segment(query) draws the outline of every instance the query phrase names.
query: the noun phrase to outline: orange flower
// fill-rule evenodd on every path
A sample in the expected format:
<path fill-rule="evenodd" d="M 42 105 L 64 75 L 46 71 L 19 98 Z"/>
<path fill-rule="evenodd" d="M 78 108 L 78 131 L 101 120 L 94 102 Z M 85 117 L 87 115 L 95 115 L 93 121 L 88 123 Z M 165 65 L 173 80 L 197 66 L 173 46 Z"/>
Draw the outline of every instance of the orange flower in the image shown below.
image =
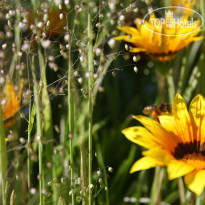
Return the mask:
<path fill-rule="evenodd" d="M 3 119 L 5 122 L 5 127 L 8 127 L 12 125 L 16 121 L 12 119 L 18 111 L 20 106 L 21 101 L 21 97 L 23 85 L 21 82 L 19 90 L 18 92 L 15 92 L 14 88 L 14 84 L 10 83 L 7 81 L 6 80 L 5 91 L 5 97 L 2 99 L 1 100 L 2 103 Z"/>

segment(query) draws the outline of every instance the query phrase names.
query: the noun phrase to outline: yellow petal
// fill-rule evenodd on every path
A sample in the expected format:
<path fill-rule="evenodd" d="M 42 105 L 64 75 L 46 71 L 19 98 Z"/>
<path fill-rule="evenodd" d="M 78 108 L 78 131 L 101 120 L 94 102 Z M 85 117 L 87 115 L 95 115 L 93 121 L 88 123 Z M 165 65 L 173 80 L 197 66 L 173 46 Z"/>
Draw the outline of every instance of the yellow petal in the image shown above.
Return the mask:
<path fill-rule="evenodd" d="M 192 38 L 192 41 L 196 41 L 203 40 L 203 36 L 200 36 Z"/>
<path fill-rule="evenodd" d="M 156 159 L 157 160 L 162 162 L 162 163 L 167 165 L 170 161 L 175 159 L 173 155 L 168 151 L 164 149 L 160 146 L 158 146 L 146 151 L 144 151 L 141 153 L 145 156 L 149 156 Z"/>
<path fill-rule="evenodd" d="M 180 94 L 177 94 L 175 97 L 173 105 L 173 113 L 175 121 L 178 134 L 179 135 L 181 139 L 184 143 L 193 141 L 193 135 L 192 131 L 191 120 L 189 114 L 187 110 L 187 106 L 184 100 Z"/>
<path fill-rule="evenodd" d="M 148 49 L 142 48 L 131 48 L 129 51 L 133 53 L 144 52 Z"/>
<path fill-rule="evenodd" d="M 198 171 L 192 172 L 188 174 L 184 177 L 185 182 L 189 189 L 197 195 L 200 195 L 202 192 L 204 188 L 205 184 L 205 170 L 202 170 Z"/>
<path fill-rule="evenodd" d="M 137 46 L 135 47 L 140 47 L 138 48 L 133 48 L 135 49 L 137 50 L 130 49 L 130 52 L 143 52 L 147 50 L 144 47 L 143 41 L 141 37 L 139 36 L 132 35 L 134 36 L 126 35 L 122 35 L 120 36 L 114 37 L 115 40 L 123 40 L 129 43 L 133 44 L 134 47 Z"/>
<path fill-rule="evenodd" d="M 156 147 L 144 152 L 143 153 L 144 156 L 148 156 L 153 158 L 159 161 L 164 164 L 167 168 L 168 176 L 169 180 L 171 180 L 185 175 L 188 173 L 189 173 L 195 169 L 196 168 L 182 161 L 180 161 L 174 158 L 174 157 L 171 153 L 166 150 L 165 150 L 160 147 Z"/>
<path fill-rule="evenodd" d="M 120 36 L 114 37 L 115 40 L 123 40 L 130 43 L 134 43 L 136 41 L 133 41 L 133 39 L 127 35 L 124 35 Z"/>
<path fill-rule="evenodd" d="M 205 138 L 203 141 L 201 134 L 202 136 L 205 132 L 205 98 L 203 96 L 199 95 L 197 95 L 192 101 L 190 104 L 189 113 L 190 113 L 190 117 L 192 121 L 193 131 L 194 135 L 194 139 L 198 141 L 202 141 L 201 142 L 202 145 L 205 140 Z"/>
<path fill-rule="evenodd" d="M 195 169 L 195 167 L 188 164 L 182 161 L 177 160 L 174 160 L 170 161 L 170 162 L 167 167 L 168 176 L 169 180 L 171 180 L 185 175 L 191 172 Z"/>
<path fill-rule="evenodd" d="M 124 129 L 122 132 L 125 135 L 127 139 L 141 146 L 149 149 L 155 146 L 157 146 L 156 142 L 154 142 L 155 137 L 147 130 L 145 128 L 137 126 L 133 127 L 132 127 Z"/>
<path fill-rule="evenodd" d="M 168 131 L 174 134 L 175 135 L 177 135 L 178 134 L 176 128 L 175 122 L 174 120 L 174 116 L 172 115 L 163 115 L 159 116 L 159 118 L 160 123 L 162 126 L 164 128 Z"/>
<path fill-rule="evenodd" d="M 149 21 L 149 25 L 150 23 L 152 26 L 153 22 L 154 20 L 155 22 L 156 17 L 153 11 L 150 15 Z"/>
<path fill-rule="evenodd" d="M 133 118 L 134 118 L 141 122 L 155 137 L 155 142 L 162 146 L 166 149 L 170 151 L 174 151 L 174 148 L 177 146 L 178 142 L 176 136 L 169 132 L 168 132 L 157 122 L 156 121 L 144 116 L 133 116 Z"/>
<path fill-rule="evenodd" d="M 136 35 L 140 35 L 139 31 L 135 28 L 133 27 L 124 26 L 122 27 L 117 27 L 117 29 L 121 30 L 128 34 L 136 36 Z"/>
<path fill-rule="evenodd" d="M 116 40 L 120 40 L 129 41 L 128 35 L 123 35 L 119 36 L 113 38 Z"/>
<path fill-rule="evenodd" d="M 143 45 L 142 41 L 141 43 L 142 39 L 139 37 L 126 35 L 122 35 L 120 36 L 114 37 L 115 40 L 123 40 L 127 42 L 135 44 L 139 44 Z"/>
<path fill-rule="evenodd" d="M 165 165 L 161 162 L 151 157 L 144 157 L 140 159 L 134 163 L 130 171 L 130 173 L 131 173 L 142 170 L 152 168 L 158 166 L 163 166 Z"/>

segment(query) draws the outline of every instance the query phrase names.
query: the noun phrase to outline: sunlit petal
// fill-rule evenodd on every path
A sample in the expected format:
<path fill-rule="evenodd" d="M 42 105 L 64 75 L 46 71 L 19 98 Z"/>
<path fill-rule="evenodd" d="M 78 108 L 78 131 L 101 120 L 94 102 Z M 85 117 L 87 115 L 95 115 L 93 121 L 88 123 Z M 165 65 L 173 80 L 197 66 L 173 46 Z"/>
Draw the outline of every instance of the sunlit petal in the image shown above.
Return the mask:
<path fill-rule="evenodd" d="M 158 166 L 164 166 L 164 164 L 162 162 L 155 159 L 151 157 L 144 157 L 140 159 L 134 163 L 130 171 L 130 173 L 131 173 L 142 170 L 147 169 Z"/>
<path fill-rule="evenodd" d="M 133 142 L 139 145 L 149 149 L 157 145 L 155 141 L 155 136 L 154 136 L 146 129 L 142 127 L 136 126 L 137 127 L 132 127 L 124 129 L 122 132 L 127 138 L 128 139 Z"/>
<path fill-rule="evenodd" d="M 205 186 L 205 170 L 202 170 L 198 171 L 192 172 L 185 176 L 184 178 L 185 182 L 189 189 L 195 193 L 196 195 L 200 195 L 202 192 Z"/>
<path fill-rule="evenodd" d="M 187 106 L 184 100 L 181 96 L 180 94 L 177 94 L 174 100 L 173 107 L 173 113 L 177 131 L 180 137 L 183 142 L 193 142 L 193 135 L 191 121 L 189 114 L 187 110 Z"/>

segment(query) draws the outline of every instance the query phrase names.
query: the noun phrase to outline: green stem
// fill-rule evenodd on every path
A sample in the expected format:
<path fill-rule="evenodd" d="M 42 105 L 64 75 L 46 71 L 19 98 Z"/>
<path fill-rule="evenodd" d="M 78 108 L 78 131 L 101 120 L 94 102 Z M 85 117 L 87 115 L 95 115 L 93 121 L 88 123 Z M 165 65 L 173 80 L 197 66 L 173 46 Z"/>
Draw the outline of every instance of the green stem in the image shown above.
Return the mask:
<path fill-rule="evenodd" d="M 68 107 L 69 105 L 68 109 L 69 129 L 70 147 L 70 163 L 71 181 L 71 187 L 72 195 L 71 193 L 72 199 L 72 205 L 76 204 L 75 203 L 74 182 L 73 162 L 73 147 L 74 129 L 74 91 L 72 79 L 73 75 L 72 74 L 72 68 L 71 51 L 72 37 L 71 37 L 69 50 L 68 57 Z M 72 34 L 73 36 L 73 31 Z"/>
<path fill-rule="evenodd" d="M 195 203 L 196 195 L 193 193 L 191 193 L 190 201 L 189 205 L 195 205 Z"/>
<path fill-rule="evenodd" d="M 94 71 L 93 60 L 93 52 L 92 35 L 92 31 L 91 16 L 90 9 L 89 7 L 88 14 L 88 71 L 90 74 L 88 81 L 89 93 L 89 104 L 88 102 L 89 116 L 89 137 L 88 135 L 89 147 L 88 151 L 89 153 L 89 178 L 88 182 L 89 194 L 89 205 L 93 204 L 92 203 L 92 129 L 93 107 L 93 78 L 92 76 Z"/>
<path fill-rule="evenodd" d="M 34 120 L 36 113 L 36 105 L 34 104 L 31 111 L 31 100 L 30 98 L 29 107 L 29 117 L 28 130 L 28 134 L 27 149 L 27 167 L 28 165 L 27 169 L 29 170 L 27 170 L 28 174 L 27 172 L 28 180 L 28 188 L 32 187 L 31 186 L 31 175 L 30 177 L 31 169 L 31 149 L 32 151 L 31 144 L 31 132 L 33 128 Z"/>
<path fill-rule="evenodd" d="M 107 177 L 106 170 L 103 160 L 103 156 L 102 154 L 101 147 L 100 143 L 98 139 L 98 136 L 99 135 L 95 134 L 95 142 L 96 148 L 98 155 L 98 157 L 97 157 L 99 165 L 103 172 L 104 177 L 105 185 L 107 189 L 106 190 L 106 201 L 105 205 L 109 205 L 110 204 L 109 201 L 109 197 L 108 182 Z"/>
<path fill-rule="evenodd" d="M 30 169 L 31 165 L 31 162 L 30 155 L 31 157 L 30 153 L 31 139 L 31 133 L 29 127 L 30 129 L 31 123 L 31 118 L 30 120 L 31 116 L 31 99 L 29 102 L 29 120 L 28 129 L 28 133 L 27 148 L 27 172 L 28 186 L 29 190 L 31 186 L 31 182 L 30 173 L 31 173 Z"/>
<path fill-rule="evenodd" d="M 180 178 L 178 178 L 178 184 L 179 194 L 180 202 L 181 204 L 185 204 L 186 200 L 185 195 L 184 185 L 183 180 L 180 176 Z"/>
<path fill-rule="evenodd" d="M 158 80 L 159 79 L 158 81 L 157 79 L 157 85 L 159 92 L 159 102 L 156 103 L 162 102 L 165 102 L 166 92 L 166 81 L 165 76 L 160 74 L 161 73 L 156 72 L 156 76 Z"/>
<path fill-rule="evenodd" d="M 147 170 L 144 170 L 140 171 L 138 176 L 137 179 L 136 191 L 136 195 L 135 195 L 137 200 L 136 203 L 136 205 L 140 205 L 140 199 L 142 192 L 142 186 L 146 171 Z"/>
<path fill-rule="evenodd" d="M 175 88 L 173 76 L 172 70 L 171 68 L 166 76 L 168 88 L 169 102 L 172 103 L 173 103 L 174 98 L 175 94 Z"/>
<path fill-rule="evenodd" d="M 81 135 L 81 146 L 80 150 L 81 156 L 81 173 L 82 187 L 81 185 L 82 194 L 83 198 L 82 196 L 82 205 L 83 205 L 87 204 L 87 200 L 86 200 L 87 198 L 85 196 L 85 188 L 86 184 L 85 177 L 85 166 L 84 159 L 83 144 L 83 138 Z"/>
<path fill-rule="evenodd" d="M 53 139 L 53 133 L 52 128 L 53 124 L 52 119 L 52 114 L 50 101 L 47 89 L 46 69 L 46 64 L 44 59 L 45 59 L 42 53 L 41 48 L 40 36 L 40 32 L 37 28 L 37 35 L 38 51 L 38 55 L 39 65 L 41 73 L 41 79 L 43 83 L 42 92 L 42 99 L 44 106 L 43 112 L 44 124 L 44 133 L 47 139 L 48 140 L 52 141 Z M 53 157 L 49 154 L 52 153 L 53 149 L 53 143 L 49 143 L 45 148 L 46 148 L 45 153 L 46 151 L 46 161 L 51 163 L 54 164 L 54 157 Z M 32 4 L 34 8 L 35 16 L 35 22 L 37 25 L 38 20 L 37 9 L 37 2 L 32 0 Z M 53 204 L 55 204 L 57 199 L 57 191 L 55 185 L 52 186 L 54 195 L 53 200 Z M 55 172 L 53 168 L 50 170 L 48 170 L 49 174 L 52 174 L 53 177 L 55 177 Z M 44 175 L 43 173 L 42 178 L 43 182 L 44 182 Z M 43 183 L 43 187 L 44 187 L 44 183 Z"/>
<path fill-rule="evenodd" d="M 150 205 L 153 205 L 160 204 L 160 195 L 161 187 L 164 175 L 164 169 L 163 169 L 160 167 L 156 167 L 155 170 L 154 180 L 152 185 L 151 194 L 151 200 Z"/>
<path fill-rule="evenodd" d="M 40 205 L 43 205 L 43 197 L 42 193 L 43 185 L 43 171 L 42 154 L 43 150 L 42 139 L 43 135 L 42 130 L 42 122 L 40 108 L 40 102 L 38 94 L 38 87 L 36 79 L 35 73 L 34 56 L 32 59 L 32 71 L 34 91 L 34 97 L 36 108 L 36 113 L 37 129 L 38 145 L 38 149 L 39 167 L 39 189 L 40 201 Z"/>
<path fill-rule="evenodd" d="M 3 205 L 7 205 L 6 201 L 7 187 L 7 148 L 5 138 L 4 121 L 3 122 L 2 109 L 0 105 L 0 161 L 1 171 L 2 193 L 2 197 Z"/>
<path fill-rule="evenodd" d="M 205 63 L 205 41 L 204 39 L 203 42 L 203 50 L 200 61 L 199 64 L 200 62 L 200 70 L 201 74 L 199 84 L 199 92 L 203 95 L 205 95 L 205 83 L 204 79 L 205 75 L 205 71 L 204 67 Z M 200 2 L 201 13 L 204 20 L 205 20 L 205 2 L 202 0 Z M 205 25 L 204 23 L 202 29 L 202 33 L 203 35 L 205 40 Z"/>
<path fill-rule="evenodd" d="M 201 12 L 203 19 L 204 21 L 205 19 L 204 20 L 205 17 L 205 4 L 203 0 L 201 0 L 200 3 Z M 203 23 L 202 31 L 205 37 L 205 26 Z"/>
<path fill-rule="evenodd" d="M 181 93 L 182 91 L 183 78 L 184 76 L 186 64 L 187 60 L 186 62 L 186 57 L 187 56 L 183 57 L 182 64 L 181 68 L 180 73 L 179 81 L 178 82 L 177 93 Z"/>
<path fill-rule="evenodd" d="M 16 15 L 16 19 L 15 34 L 15 39 L 16 49 L 16 53 L 17 53 L 15 58 L 16 64 L 19 64 L 20 62 L 21 57 L 17 54 L 20 52 L 21 48 L 21 40 L 20 29 L 19 25 L 18 25 L 21 20 L 20 9 L 21 9 L 21 5 L 20 0 L 16 0 L 16 11 L 17 11 Z M 11 77 L 12 77 L 14 69 L 13 71 L 12 69 Z"/>
<path fill-rule="evenodd" d="M 52 166 L 53 164 L 51 171 L 49 168 L 47 171 L 50 176 L 51 174 L 53 178 L 56 178 L 56 173 L 53 167 L 55 167 L 54 165 L 55 163 L 54 158 L 55 157 L 50 154 L 51 153 L 53 152 L 53 125 L 52 114 L 51 105 L 48 92 L 47 89 L 46 68 L 46 64 L 44 56 L 46 56 L 46 49 L 45 51 L 45 55 L 42 54 L 41 49 L 40 40 L 38 43 L 38 55 L 40 70 L 42 71 L 41 78 L 43 83 L 42 92 L 42 100 L 44 107 L 43 112 L 44 126 L 43 130 L 47 140 L 50 141 L 45 148 L 46 158 L 46 162 L 52 163 Z M 57 198 L 57 192 L 55 184 L 53 182 L 52 186 L 53 192 L 53 204 L 56 204 Z"/>

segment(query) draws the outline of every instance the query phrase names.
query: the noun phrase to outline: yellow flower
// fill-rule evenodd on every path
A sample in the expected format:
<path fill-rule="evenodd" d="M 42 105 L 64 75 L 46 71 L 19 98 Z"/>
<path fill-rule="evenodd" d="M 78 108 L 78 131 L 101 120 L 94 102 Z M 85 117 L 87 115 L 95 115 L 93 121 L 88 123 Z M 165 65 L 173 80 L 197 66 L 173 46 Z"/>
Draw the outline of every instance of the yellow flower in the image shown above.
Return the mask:
<path fill-rule="evenodd" d="M 122 131 L 125 136 L 130 140 L 135 143 L 148 149 L 149 150 L 143 152 L 144 157 L 135 162 L 130 171 L 132 173 L 141 170 L 147 169 L 158 166 L 166 166 L 169 180 L 184 176 L 185 183 L 191 191 L 198 195 L 201 194 L 205 186 L 205 98 L 198 94 L 192 101 L 189 108 L 189 113 L 186 104 L 180 94 L 177 94 L 174 100 L 173 107 L 173 115 L 165 115 L 159 116 L 159 123 L 145 116 L 134 116 L 134 118 L 141 122 L 145 127 L 138 126 L 127 128 Z"/>
<path fill-rule="evenodd" d="M 185 23 L 189 21 L 187 16 L 182 17 L 176 26 L 173 16 L 166 16 L 164 23 L 160 24 L 157 19 L 153 13 L 150 17 L 149 22 L 145 21 L 143 22 L 140 18 L 136 19 L 136 28 L 127 26 L 119 27 L 117 28 L 127 34 L 113 38 L 116 40 L 123 40 L 131 44 L 129 51 L 133 53 L 144 52 L 152 58 L 159 61 L 167 61 L 173 59 L 176 55 L 176 53 L 192 42 L 195 41 L 202 40 L 203 38 L 202 36 L 196 37 L 201 30 L 200 27 L 200 22 L 199 20 L 194 23 L 188 25 L 187 27 Z"/>
<path fill-rule="evenodd" d="M 21 82 L 19 90 L 20 91 L 16 92 L 15 93 L 14 84 L 10 83 L 7 81 L 6 80 L 5 91 L 5 95 L 1 101 L 2 102 L 3 102 L 1 106 L 2 106 L 3 115 L 3 119 L 5 123 L 5 127 L 9 127 L 10 126 L 15 122 L 15 118 L 13 118 L 18 111 L 20 106 L 21 101 L 21 97 L 23 85 Z"/>
<path fill-rule="evenodd" d="M 194 1 L 192 0 L 172 0 L 172 6 L 179 6 L 189 8 L 191 9 L 194 4 Z"/>
<path fill-rule="evenodd" d="M 172 6 L 185 7 L 182 11 L 181 9 L 182 14 L 185 15 L 191 16 L 192 14 L 192 10 L 191 10 L 194 5 L 194 1 L 192 0 L 172 0 Z"/>

